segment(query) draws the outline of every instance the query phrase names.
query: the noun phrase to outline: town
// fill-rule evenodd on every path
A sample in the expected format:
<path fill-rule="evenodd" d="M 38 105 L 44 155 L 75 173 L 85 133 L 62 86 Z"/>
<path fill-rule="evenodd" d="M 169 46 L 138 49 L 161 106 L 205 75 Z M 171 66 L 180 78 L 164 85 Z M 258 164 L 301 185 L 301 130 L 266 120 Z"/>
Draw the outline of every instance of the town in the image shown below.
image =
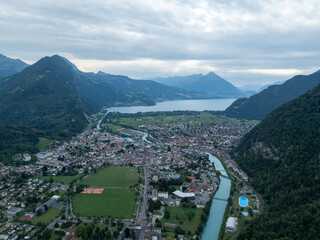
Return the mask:
<path fill-rule="evenodd" d="M 235 143 L 257 123 L 250 121 L 246 121 L 212 115 L 211 113 L 181 113 L 175 116 L 158 115 L 148 116 L 109 114 L 97 126 L 93 125 L 82 133 L 68 141 L 61 143 L 55 143 L 52 149 L 37 153 L 36 158 L 27 152 L 17 156 L 22 164 L 11 166 L 0 165 L 0 239 L 158 239 L 199 239 L 208 217 L 214 193 L 218 190 L 220 173 L 209 159 L 207 152 L 219 158 L 227 169 L 231 179 L 238 183 L 230 190 L 236 192 L 232 201 L 237 206 L 238 197 L 249 194 L 250 216 L 260 211 L 259 197 L 255 197 L 252 188 L 247 186 L 248 178 L 232 159 L 228 152 Z M 237 217 L 228 218 L 226 232 L 235 232 Z M 233 207 L 241 214 L 246 206 L 240 208 Z M 231 210 L 231 216 L 236 214 Z"/>

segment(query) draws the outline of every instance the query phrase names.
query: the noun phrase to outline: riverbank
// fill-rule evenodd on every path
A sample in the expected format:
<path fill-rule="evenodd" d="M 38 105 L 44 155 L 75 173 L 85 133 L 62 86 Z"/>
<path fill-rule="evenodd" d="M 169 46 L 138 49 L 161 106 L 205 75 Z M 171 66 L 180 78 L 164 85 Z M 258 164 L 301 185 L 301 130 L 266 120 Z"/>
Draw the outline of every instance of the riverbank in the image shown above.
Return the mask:
<path fill-rule="evenodd" d="M 228 176 L 228 175 L 221 162 L 218 158 L 211 154 L 207 153 L 209 156 L 209 160 L 214 163 L 216 170 L 222 174 L 218 177 L 220 178 L 220 182 L 218 191 L 214 195 L 210 211 L 210 214 L 206 224 L 201 235 L 201 240 L 217 240 L 219 236 L 220 229 L 222 224 L 226 206 L 227 206 L 227 200 L 230 194 L 231 184 L 231 180 L 222 176 Z"/>

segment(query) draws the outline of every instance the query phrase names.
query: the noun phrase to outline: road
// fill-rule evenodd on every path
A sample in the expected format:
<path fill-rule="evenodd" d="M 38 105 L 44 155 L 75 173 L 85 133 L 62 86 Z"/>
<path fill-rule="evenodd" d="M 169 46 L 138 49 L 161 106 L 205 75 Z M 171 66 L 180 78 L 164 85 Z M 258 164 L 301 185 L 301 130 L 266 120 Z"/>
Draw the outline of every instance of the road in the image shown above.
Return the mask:
<path fill-rule="evenodd" d="M 140 233 L 139 240 L 143 240 L 144 239 L 144 235 L 147 224 L 146 208 L 147 204 L 148 197 L 147 194 L 148 181 L 147 170 L 145 163 L 143 163 L 144 177 L 144 188 L 143 197 L 143 201 L 141 206 L 140 217 L 142 220 L 141 230 Z"/>

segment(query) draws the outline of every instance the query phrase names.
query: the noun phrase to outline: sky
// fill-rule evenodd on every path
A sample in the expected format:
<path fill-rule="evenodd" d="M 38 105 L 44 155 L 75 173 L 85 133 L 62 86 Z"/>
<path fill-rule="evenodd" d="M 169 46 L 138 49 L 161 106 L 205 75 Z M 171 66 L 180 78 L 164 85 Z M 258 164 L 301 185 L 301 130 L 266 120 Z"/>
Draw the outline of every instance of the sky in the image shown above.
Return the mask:
<path fill-rule="evenodd" d="M 87 72 L 103 71 L 108 73 L 125 75 L 137 79 L 144 79 L 201 73 L 205 74 L 213 71 L 237 86 L 259 86 L 288 79 L 297 74 L 309 74 L 320 69 L 320 0 L 199 0 L 42 0 L 0 0 L 0 53 L 13 58 L 19 58 L 31 64 L 43 57 L 58 54 L 67 58 L 81 70 Z"/>

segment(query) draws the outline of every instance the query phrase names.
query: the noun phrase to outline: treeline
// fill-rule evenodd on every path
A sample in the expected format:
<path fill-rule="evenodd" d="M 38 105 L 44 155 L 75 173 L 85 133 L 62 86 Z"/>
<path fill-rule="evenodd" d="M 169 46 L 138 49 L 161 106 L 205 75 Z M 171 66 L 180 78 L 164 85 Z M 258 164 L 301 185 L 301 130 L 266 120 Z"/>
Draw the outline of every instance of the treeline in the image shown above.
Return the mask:
<path fill-rule="evenodd" d="M 133 113 L 127 113 L 113 112 L 109 112 L 108 115 L 109 118 L 126 118 L 130 117 L 135 118 L 149 117 L 164 116 L 162 115 L 169 116 L 186 115 L 193 116 L 197 116 L 201 114 L 203 112 L 195 111 L 191 111 L 188 110 L 184 111 L 163 111 L 151 112 L 147 112 L 141 113 L 143 112 Z M 218 114 L 222 114 L 222 112 L 218 111 L 203 111 L 214 115 Z M 106 119 L 108 118 L 105 118 L 103 122 L 104 122 L 108 121 Z"/>

